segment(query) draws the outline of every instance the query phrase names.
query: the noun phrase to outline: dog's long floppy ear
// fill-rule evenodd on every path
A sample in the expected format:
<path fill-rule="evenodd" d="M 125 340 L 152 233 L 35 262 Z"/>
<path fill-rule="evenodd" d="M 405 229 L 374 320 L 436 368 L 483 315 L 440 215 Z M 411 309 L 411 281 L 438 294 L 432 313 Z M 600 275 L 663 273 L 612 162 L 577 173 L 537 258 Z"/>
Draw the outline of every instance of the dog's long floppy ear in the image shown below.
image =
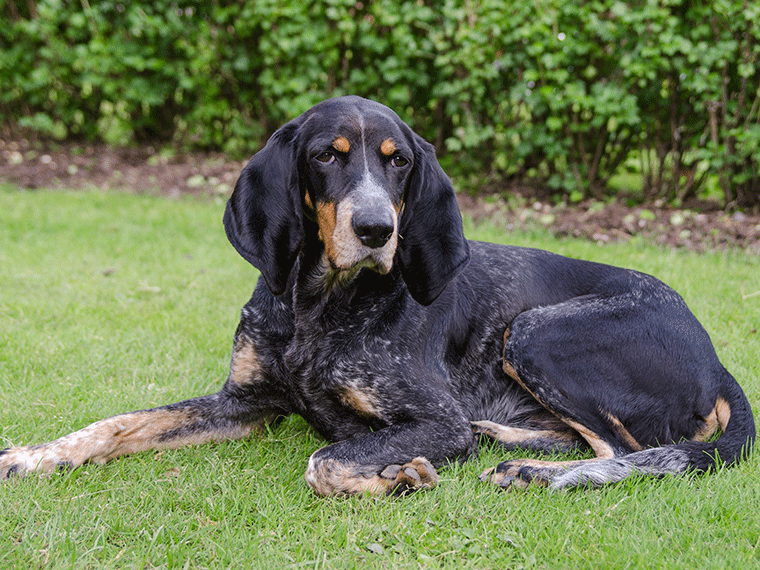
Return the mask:
<path fill-rule="evenodd" d="M 295 263 L 304 235 L 301 200 L 296 159 L 296 137 L 301 117 L 280 128 L 272 135 L 263 149 L 256 153 L 243 170 L 227 204 L 224 216 L 224 226 L 228 239 L 242 257 L 260 270 L 270 291 L 277 296 L 284 292 L 288 277 Z"/>
<path fill-rule="evenodd" d="M 464 236 L 461 216 L 455 194 L 449 178 L 443 171 L 436 158 L 433 146 L 415 134 L 415 161 L 408 185 L 400 227 L 399 253 L 398 260 L 402 276 L 412 296 L 422 305 L 428 305 L 433 302 L 468 263 L 470 256 L 468 244 Z"/>

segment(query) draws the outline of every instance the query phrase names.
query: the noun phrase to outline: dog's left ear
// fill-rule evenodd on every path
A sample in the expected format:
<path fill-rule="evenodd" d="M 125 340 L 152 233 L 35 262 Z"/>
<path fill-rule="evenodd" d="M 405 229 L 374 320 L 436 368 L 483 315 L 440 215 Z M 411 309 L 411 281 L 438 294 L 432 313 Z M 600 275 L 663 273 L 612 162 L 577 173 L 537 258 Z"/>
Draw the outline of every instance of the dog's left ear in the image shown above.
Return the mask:
<path fill-rule="evenodd" d="M 463 232 L 461 215 L 451 182 L 438 163 L 433 146 L 414 133 L 415 146 L 413 171 L 410 176 L 399 231 L 399 264 L 402 276 L 413 298 L 423 305 L 430 305 L 467 264 L 470 258 L 469 248 Z"/>
<path fill-rule="evenodd" d="M 296 138 L 301 116 L 280 128 L 271 136 L 264 148 L 257 152 L 243 170 L 227 204 L 224 216 L 224 226 L 228 239 L 242 257 L 261 271 L 268 287 L 274 295 L 282 294 L 300 249 L 304 234 L 301 201 L 295 152 Z"/>

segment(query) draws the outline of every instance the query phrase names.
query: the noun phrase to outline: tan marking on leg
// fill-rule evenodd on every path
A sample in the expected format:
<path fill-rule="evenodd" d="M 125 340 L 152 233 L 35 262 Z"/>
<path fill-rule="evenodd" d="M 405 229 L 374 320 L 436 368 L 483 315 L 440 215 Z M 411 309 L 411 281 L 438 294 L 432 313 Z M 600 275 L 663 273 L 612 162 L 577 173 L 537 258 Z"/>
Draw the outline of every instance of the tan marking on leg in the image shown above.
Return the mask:
<path fill-rule="evenodd" d="M 523 388 L 527 390 L 522 382 L 519 378 L 516 369 L 504 358 L 506 350 L 506 344 L 509 337 L 511 333 L 510 327 L 507 327 L 504 334 L 503 339 L 503 350 L 502 355 L 503 365 L 503 369 L 505 373 L 517 381 Z"/>
<path fill-rule="evenodd" d="M 714 407 L 706 418 L 704 418 L 705 424 L 691 439 L 695 441 L 706 441 L 716 432 L 719 427 L 724 432 L 730 418 L 731 412 L 729 404 L 722 398 L 718 398 Z"/>
<path fill-rule="evenodd" d="M 261 365 L 255 349 L 251 341 L 242 335 L 236 338 L 232 356 L 229 376 L 229 380 L 239 385 L 251 384 L 261 380 Z"/>
<path fill-rule="evenodd" d="M 498 441 L 509 444 L 518 444 L 540 439 L 554 440 L 571 444 L 577 440 L 570 434 L 551 430 L 536 430 L 504 426 L 488 420 L 481 420 L 479 421 L 472 421 L 473 433 L 486 435 Z"/>
<path fill-rule="evenodd" d="M 598 459 L 605 459 L 615 457 L 612 447 L 595 433 L 590 430 L 585 426 L 569 419 L 558 416 L 563 421 L 581 435 L 587 442 L 596 454 Z"/>
<path fill-rule="evenodd" d="M 595 453 L 597 457 L 593 459 L 583 460 L 557 461 L 544 461 L 528 459 L 509 461 L 509 468 L 504 471 L 497 472 L 495 467 L 487 469 L 480 476 L 481 481 L 489 481 L 501 487 L 518 488 L 526 488 L 530 483 L 519 476 L 519 472 L 522 467 L 527 467 L 537 469 L 544 469 L 546 473 L 533 475 L 540 477 L 536 481 L 540 484 L 548 484 L 549 480 L 547 474 L 575 467 L 587 463 L 614 457 L 614 451 L 611 446 L 593 432 L 583 425 L 558 415 L 544 404 L 522 381 L 511 366 L 505 362 L 504 366 L 505 372 L 514 378 L 516 382 L 550 412 L 555 415 L 558 419 L 576 431 L 590 446 Z M 507 331 L 505 338 L 510 333 Z M 510 370 L 515 373 L 510 375 Z"/>
<path fill-rule="evenodd" d="M 504 488 L 521 489 L 527 488 L 531 482 L 546 486 L 550 481 L 549 477 L 553 474 L 586 464 L 599 461 L 600 458 L 584 460 L 554 461 L 546 461 L 530 459 L 523 459 L 508 461 L 501 464 L 502 470 L 497 471 L 499 466 L 490 468 L 481 473 L 479 479 L 484 482 L 489 482 Z M 534 477 L 527 480 L 519 474 L 522 468 L 534 469 L 536 473 L 530 474 Z"/>
<path fill-rule="evenodd" d="M 725 431 L 728 424 L 730 420 L 731 415 L 731 411 L 730 406 L 728 402 L 722 398 L 718 398 L 716 402 L 715 410 L 717 414 L 718 422 L 720 426 L 722 431 Z"/>
<path fill-rule="evenodd" d="M 322 449 L 311 455 L 305 475 L 305 479 L 313 491 L 320 496 L 363 494 L 381 496 L 396 493 L 403 493 L 434 487 L 439 479 L 434 467 L 423 457 L 418 457 L 403 465 L 376 466 L 364 465 L 342 462 L 332 458 L 321 459 L 319 455 Z"/>
<path fill-rule="evenodd" d="M 51 473 L 61 466 L 75 468 L 89 462 L 103 464 L 119 456 L 154 449 L 175 449 L 179 447 L 246 437 L 254 431 L 262 429 L 274 417 L 267 417 L 251 423 L 226 424 L 222 427 L 186 432 L 181 430 L 194 419 L 186 410 L 159 410 L 126 413 L 101 420 L 51 442 L 39 445 L 11 448 L 0 456 L 0 478 L 7 476 L 10 469 L 14 474 L 22 475 L 33 472 Z"/>
<path fill-rule="evenodd" d="M 614 452 L 609 444 L 607 443 L 596 434 L 583 425 L 564 417 L 563 417 L 547 406 L 534 392 L 529 389 L 519 377 L 516 371 L 508 362 L 504 361 L 503 367 L 506 373 L 512 377 L 517 383 L 537 401 L 549 411 L 581 435 L 591 447 L 599 458 L 605 458 L 614 457 Z M 509 327 L 505 333 L 505 342 L 510 333 Z"/>
<path fill-rule="evenodd" d="M 513 368 L 505 362 L 504 365 L 505 372 L 514 378 L 519 385 L 550 412 L 581 435 L 592 448 L 599 458 L 613 457 L 614 453 L 611 447 L 596 434 L 584 426 L 567 418 L 563 417 L 550 408 L 533 392 L 529 389 L 519 377 L 516 372 L 512 376 L 508 369 L 510 369 L 514 372 Z"/>
<path fill-rule="evenodd" d="M 510 464 L 514 464 L 520 466 L 520 467 L 525 466 L 536 468 L 560 468 L 567 469 L 592 461 L 598 461 L 599 458 L 579 460 L 553 461 L 532 459 L 525 458 L 527 459 L 521 459 L 509 461 Z"/>
<path fill-rule="evenodd" d="M 347 138 L 342 136 L 339 136 L 333 141 L 332 146 L 338 151 L 342 153 L 347 153 L 350 149 L 350 144 Z"/>
<path fill-rule="evenodd" d="M 496 467 L 488 469 L 481 474 L 480 479 L 484 481 L 488 480 L 502 487 L 525 488 L 530 482 L 519 478 L 519 470 L 524 467 L 545 470 L 544 474 L 538 473 L 532 475 L 539 477 L 538 482 L 542 484 L 547 484 L 549 480 L 547 474 L 614 457 L 614 451 L 610 445 L 584 425 L 559 415 L 545 404 L 537 395 L 526 386 L 510 363 L 503 359 L 503 369 L 511 377 L 528 393 L 537 401 L 560 420 L 578 433 L 589 445 L 596 454 L 596 458 L 584 460 L 556 461 L 544 461 L 529 459 L 518 460 L 506 462 L 509 466 L 505 471 L 496 473 Z M 618 430 L 619 435 L 631 445 L 640 446 L 617 418 L 608 415 L 609 419 Z M 506 344 L 512 330 L 508 326 L 504 335 L 504 347 L 506 353 Z"/>
<path fill-rule="evenodd" d="M 698 441 L 705 441 L 713 435 L 719 426 L 717 410 L 713 408 L 708 416 L 704 420 L 705 424 L 694 436 L 691 440 Z"/>
<path fill-rule="evenodd" d="M 386 156 L 390 156 L 396 151 L 397 147 L 392 139 L 387 139 L 382 142 L 380 149 L 382 154 Z"/>
<path fill-rule="evenodd" d="M 629 432 L 618 418 L 608 413 L 607 414 L 607 418 L 612 424 L 617 436 L 630 447 L 635 451 L 639 451 L 643 449 L 643 447 Z"/>
<path fill-rule="evenodd" d="M 503 368 L 505 373 L 509 376 L 522 384 L 514 367 L 507 361 L 503 361 Z"/>

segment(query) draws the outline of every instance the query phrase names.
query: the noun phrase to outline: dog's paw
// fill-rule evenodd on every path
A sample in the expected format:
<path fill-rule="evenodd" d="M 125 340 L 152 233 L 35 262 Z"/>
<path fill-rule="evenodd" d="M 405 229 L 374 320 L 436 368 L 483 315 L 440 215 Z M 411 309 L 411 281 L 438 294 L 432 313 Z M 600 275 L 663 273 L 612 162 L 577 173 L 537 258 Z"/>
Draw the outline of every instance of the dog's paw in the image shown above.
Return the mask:
<path fill-rule="evenodd" d="M 496 467 L 490 468 L 483 472 L 478 478 L 484 482 L 489 482 L 500 488 L 509 490 L 524 489 L 528 488 L 532 484 L 536 484 L 540 486 L 546 486 L 550 483 L 552 470 L 547 468 L 546 463 L 528 460 L 514 460 L 499 463 Z"/>
<path fill-rule="evenodd" d="M 380 473 L 380 477 L 386 481 L 386 495 L 400 496 L 419 490 L 432 488 L 438 483 L 439 477 L 435 469 L 429 461 L 423 457 L 418 457 L 403 465 L 389 465 Z"/>
<path fill-rule="evenodd" d="M 9 448 L 0 451 L 0 480 L 12 478 L 18 476 L 24 476 L 33 473 L 49 474 L 62 471 L 67 471 L 75 467 L 71 462 L 53 457 L 48 456 L 41 450 L 41 446 Z"/>
<path fill-rule="evenodd" d="M 314 492 L 319 496 L 366 494 L 377 496 L 390 495 L 400 495 L 435 486 L 439 479 L 434 467 L 423 457 L 418 457 L 404 464 L 392 464 L 384 467 L 338 460 L 329 456 L 333 446 L 328 446 L 312 454 L 305 475 L 305 479 Z"/>
<path fill-rule="evenodd" d="M 19 473 L 19 464 L 12 459 L 10 455 L 10 449 L 0 450 L 0 479 L 7 479 Z"/>

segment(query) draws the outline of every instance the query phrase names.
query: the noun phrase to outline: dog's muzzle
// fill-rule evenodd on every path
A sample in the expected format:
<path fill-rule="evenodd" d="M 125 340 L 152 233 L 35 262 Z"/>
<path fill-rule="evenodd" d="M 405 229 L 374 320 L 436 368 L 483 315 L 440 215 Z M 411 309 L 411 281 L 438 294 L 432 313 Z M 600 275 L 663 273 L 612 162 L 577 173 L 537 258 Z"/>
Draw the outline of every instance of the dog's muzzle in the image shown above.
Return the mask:
<path fill-rule="evenodd" d="M 395 227 L 395 221 L 391 211 L 386 207 L 365 207 L 353 213 L 351 222 L 353 231 L 361 244 L 372 249 L 382 248 L 389 240 L 393 234 Z"/>

